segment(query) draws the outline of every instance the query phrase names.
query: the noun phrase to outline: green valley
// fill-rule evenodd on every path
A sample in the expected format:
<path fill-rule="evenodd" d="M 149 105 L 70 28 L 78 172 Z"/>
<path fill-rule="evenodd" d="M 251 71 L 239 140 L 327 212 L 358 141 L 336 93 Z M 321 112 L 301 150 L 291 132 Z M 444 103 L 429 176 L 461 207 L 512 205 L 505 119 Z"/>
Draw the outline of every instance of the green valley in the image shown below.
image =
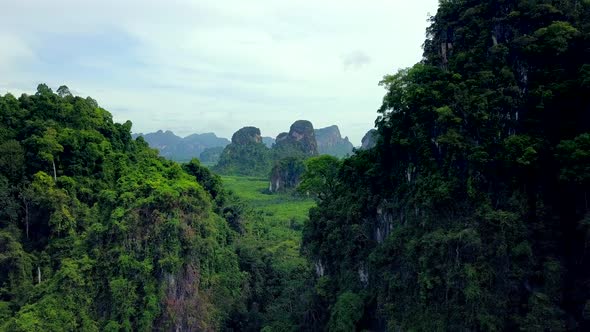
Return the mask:
<path fill-rule="evenodd" d="M 272 194 L 268 192 L 268 179 L 252 177 L 232 176 L 221 176 L 225 188 L 230 191 L 233 192 L 250 206 L 262 212 L 269 217 L 269 222 L 274 222 L 300 228 L 307 217 L 309 209 L 316 204 L 312 199 L 294 195 L 290 193 L 286 193 Z"/>
<path fill-rule="evenodd" d="M 296 77 L 234 73 L 205 61 L 201 67 L 176 69 L 186 75 L 218 75 L 221 81 L 202 79 L 198 87 L 143 83 L 141 75 L 157 57 L 128 62 L 141 65 L 130 99 L 147 108 L 163 97 L 167 109 L 152 118 L 125 109 L 119 90 L 111 102 L 82 97 L 64 85 L 54 90 L 40 83 L 33 94 L 0 94 L 0 332 L 123 331 L 341 332 L 518 331 L 576 332 L 590 330 L 590 0 L 440 0 L 437 12 L 429 18 L 421 59 L 414 65 L 384 74 L 378 85 L 384 89 L 380 107 L 366 116 L 376 120 L 357 150 L 335 125 L 316 130 L 301 108 L 330 105 L 317 120 L 322 126 L 353 115 L 347 95 L 356 92 L 343 81 L 365 82 L 361 73 L 379 68 L 385 56 L 372 58 L 360 51 L 340 55 L 342 66 L 315 67 L 325 56 L 291 54 L 304 45 L 281 45 L 303 66 L 292 68 L 286 55 L 270 65 L 297 71 Z M 191 107 L 192 117 L 209 118 L 202 105 L 218 106 L 210 125 L 225 130 L 242 127 L 228 141 L 211 133 L 181 137 L 170 131 L 132 136 L 133 123 L 115 120 L 128 114 L 153 125 L 179 117 L 176 107 Z M 261 47 L 312 34 L 253 34 L 245 30 L 226 38 L 187 34 L 201 48 L 208 45 L 233 54 L 233 47 L 248 47 L 249 65 L 273 61 L 254 61 Z M 268 129 L 276 118 L 287 118 L 275 139 L 263 137 L 260 128 L 234 121 L 253 121 L 252 108 L 263 114 L 259 119 Z M 89 53 L 133 43 L 115 33 Z M 36 73 L 41 63 L 57 64 L 69 50 L 49 59 L 40 56 L 28 71 Z M 318 73 L 341 80 L 334 86 L 304 78 Z M 245 78 L 267 95 L 268 106 L 256 99 L 256 89 L 245 88 Z M 357 46 L 331 44 L 329 63 L 342 51 Z M 164 95 L 138 97 L 137 90 L 155 88 Z M 322 17 L 312 28 L 332 27 L 329 17 Z M 24 44 L 13 47 L 17 58 L 30 53 Z M 105 61 L 80 61 L 89 67 L 108 68 Z M 378 40 L 401 52 L 394 37 Z M 204 21 L 222 8 L 202 8 Z M 181 101 L 173 96 L 177 89 L 195 98 Z M 277 10 L 281 23 L 295 8 Z M 360 2 L 351 17 L 366 15 Z M 309 83 L 316 99 L 303 96 Z M 195 128 L 180 122 L 177 128 L 187 132 Z M 118 89 L 124 79 L 107 82 Z M 156 75 L 165 82 L 168 72 L 163 70 Z M 359 122 L 355 134 L 367 129 Z M 232 62 L 231 70 L 239 70 L 239 62 Z M 113 114 L 100 105 L 113 105 Z M 314 52 L 325 43 L 313 43 Z M 295 98 L 281 90 L 285 85 Z"/>
<path fill-rule="evenodd" d="M 312 199 L 295 196 L 291 193 L 282 193 L 272 194 L 268 192 L 268 180 L 263 178 L 234 176 L 221 176 L 223 183 L 228 192 L 236 195 L 244 205 L 244 234 L 237 242 L 238 253 L 244 268 L 255 279 L 250 279 L 250 291 L 254 292 L 251 296 L 256 301 L 249 304 L 256 307 L 268 331 L 288 331 L 296 328 L 306 309 L 301 302 L 301 297 L 306 290 L 306 285 L 312 278 L 310 265 L 301 253 L 301 233 L 310 208 L 316 204 Z M 264 326 L 255 325 L 246 327 L 242 325 L 238 330 L 247 329 L 257 330 Z M 253 314 L 251 307 L 249 314 Z"/>

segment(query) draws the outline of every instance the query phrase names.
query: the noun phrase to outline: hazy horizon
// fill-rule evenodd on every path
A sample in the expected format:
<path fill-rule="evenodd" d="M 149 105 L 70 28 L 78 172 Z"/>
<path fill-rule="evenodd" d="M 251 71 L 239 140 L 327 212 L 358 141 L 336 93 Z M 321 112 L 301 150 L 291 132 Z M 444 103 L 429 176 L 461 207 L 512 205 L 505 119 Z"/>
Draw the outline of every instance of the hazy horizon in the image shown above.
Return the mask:
<path fill-rule="evenodd" d="M 59 85 L 67 85 L 75 95 L 90 96 L 112 113 L 116 121 L 132 120 L 135 133 L 169 130 L 180 136 L 210 132 L 228 138 L 242 126 L 257 126 L 264 136 L 276 137 L 298 119 L 310 120 L 316 128 L 337 124 L 343 136 L 348 136 L 354 145 L 359 145 L 362 137 L 374 124 L 384 91 L 378 84 L 381 77 L 420 61 L 428 15 L 436 12 L 438 1 L 432 0 L 405 3 L 374 0 L 369 7 L 363 2 L 343 1 L 309 1 L 278 3 L 267 0 L 246 3 L 239 1 L 168 1 L 93 1 L 83 2 L 64 0 L 50 2 L 34 0 L 4 3 L 0 17 L 0 42 L 11 47 L 0 50 L 0 94 L 34 93 L 37 84 L 45 83 L 55 90 Z"/>

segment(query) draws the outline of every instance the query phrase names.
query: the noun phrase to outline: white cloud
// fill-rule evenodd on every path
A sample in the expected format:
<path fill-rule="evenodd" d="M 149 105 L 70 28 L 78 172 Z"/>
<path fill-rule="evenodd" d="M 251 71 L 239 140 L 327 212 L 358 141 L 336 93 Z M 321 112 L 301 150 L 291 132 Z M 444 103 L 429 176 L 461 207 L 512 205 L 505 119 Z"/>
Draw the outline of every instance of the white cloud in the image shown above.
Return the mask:
<path fill-rule="evenodd" d="M 292 122 L 301 118 L 311 120 L 317 128 L 337 123 L 356 145 L 373 123 L 384 92 L 376 85 L 383 75 L 419 61 L 428 12 L 435 13 L 437 0 L 406 2 L 382 0 L 363 1 L 329 0 L 274 1 L 270 0 L 151 1 L 139 0 L 116 1 L 32 0 L 14 1 L 4 0 L 0 14 L 0 43 L 15 46 L 9 50 L 0 49 L 0 88 L 19 88 L 29 84 L 32 90 L 40 80 L 56 86 L 66 83 L 73 89 L 92 96 L 113 113 L 118 120 L 131 119 L 135 130 L 145 132 L 160 129 L 170 129 L 180 134 L 214 131 L 227 137 L 242 126 L 253 125 L 260 127 L 264 135 L 273 136 L 287 129 Z M 50 64 L 39 60 L 45 54 L 37 55 L 52 39 L 72 57 L 72 63 L 62 64 L 72 71 L 51 71 Z M 95 52 L 81 52 L 80 37 L 100 35 L 106 33 L 121 34 L 121 45 L 99 44 Z M 79 36 L 70 44 L 60 42 L 60 36 Z M 92 75 L 80 74 L 87 69 Z"/>
<path fill-rule="evenodd" d="M 342 56 L 341 55 L 343 65 L 345 69 L 359 69 L 371 62 L 371 59 L 368 55 L 361 51 L 357 50 L 358 51 L 351 52 Z"/>

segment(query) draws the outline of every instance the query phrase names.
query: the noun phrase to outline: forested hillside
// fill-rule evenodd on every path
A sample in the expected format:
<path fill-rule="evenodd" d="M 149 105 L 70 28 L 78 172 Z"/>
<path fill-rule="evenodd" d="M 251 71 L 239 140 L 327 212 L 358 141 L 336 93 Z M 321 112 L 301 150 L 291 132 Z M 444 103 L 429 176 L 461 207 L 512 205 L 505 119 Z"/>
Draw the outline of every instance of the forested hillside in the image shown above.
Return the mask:
<path fill-rule="evenodd" d="M 227 174 L 249 176 L 268 176 L 272 162 L 270 154 L 270 149 L 263 143 L 261 135 L 260 129 L 255 127 L 244 127 L 232 134 L 232 140 L 230 144 L 226 146 L 220 155 L 218 162 L 212 169 L 221 174 Z"/>
<path fill-rule="evenodd" d="M 432 18 L 424 48 L 424 60 L 412 67 L 384 77 L 382 84 L 386 92 L 377 122 L 377 143 L 374 148 L 361 151 L 344 161 L 338 172 L 315 172 L 318 206 L 312 210 L 304 232 L 304 250 L 316 265 L 316 306 L 319 319 L 330 331 L 377 330 L 408 331 L 590 331 L 590 283 L 588 194 L 590 182 L 590 1 L 441 1 L 438 13 Z"/>
<path fill-rule="evenodd" d="M 46 85 L 39 85 L 36 95 L 16 97 L 9 94 L 0 97 L 0 266 L 0 331 L 112 331 L 167 330 L 218 330 L 242 300 L 242 290 L 246 275 L 239 270 L 237 256 L 231 244 L 237 234 L 218 213 L 219 196 L 198 166 L 184 170 L 180 165 L 162 158 L 141 139 L 131 140 L 131 123 L 117 124 L 92 98 L 73 97 L 65 86 L 53 93 Z M 198 183 L 194 175 L 201 175 Z"/>
<path fill-rule="evenodd" d="M 119 124 L 93 99 L 73 96 L 64 85 L 55 92 L 42 83 L 35 94 L 17 98 L 8 93 L 0 99 L 0 331 L 277 331 L 294 331 L 305 327 L 312 295 L 309 285 L 312 280 L 311 264 L 300 255 L 301 229 L 313 200 L 288 194 L 272 195 L 262 193 L 267 187 L 267 178 L 226 177 L 227 185 L 195 158 L 185 165 L 164 159 L 141 138 L 131 139 L 131 122 Z"/>

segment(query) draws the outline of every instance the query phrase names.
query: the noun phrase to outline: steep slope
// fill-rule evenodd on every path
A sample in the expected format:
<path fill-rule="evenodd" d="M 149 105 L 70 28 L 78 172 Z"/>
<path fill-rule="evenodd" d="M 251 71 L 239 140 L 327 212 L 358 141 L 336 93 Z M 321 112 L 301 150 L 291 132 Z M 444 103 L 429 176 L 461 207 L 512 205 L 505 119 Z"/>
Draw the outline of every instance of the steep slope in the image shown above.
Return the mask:
<path fill-rule="evenodd" d="M 590 178 L 590 66 L 590 4 L 586 1 L 443 1 L 427 32 L 423 62 L 382 79 L 386 92 L 377 122 L 378 139 L 375 148 L 361 151 L 345 161 L 337 173 L 318 172 L 318 183 L 336 183 L 322 193 L 304 231 L 304 248 L 317 270 L 315 315 L 328 330 L 471 331 L 590 331 L 590 266 L 587 255 Z"/>
<path fill-rule="evenodd" d="M 298 120 L 291 125 L 288 133 L 282 133 L 277 136 L 273 148 L 273 152 L 276 160 L 286 157 L 299 157 L 303 158 L 318 155 L 318 145 L 315 136 L 313 125 L 310 121 L 304 120 Z"/>
<path fill-rule="evenodd" d="M 315 132 L 312 123 L 306 120 L 298 120 L 291 125 L 289 133 L 282 133 L 277 136 L 275 145 L 272 150 L 274 160 L 274 164 L 271 171 L 269 189 L 271 192 L 275 192 L 295 188 L 300 181 L 301 176 L 305 170 L 304 161 L 307 158 L 318 155 L 318 145 L 315 136 Z"/>
<path fill-rule="evenodd" d="M 348 137 L 342 138 L 339 128 L 335 125 L 324 128 L 315 129 L 315 135 L 317 143 L 318 149 L 318 154 L 326 154 L 341 158 L 352 154 L 353 148 L 353 144 L 349 141 Z"/>
<path fill-rule="evenodd" d="M 239 270 L 237 257 L 230 244 L 235 234 L 214 210 L 210 181 L 201 176 L 198 183 L 194 174 L 208 174 L 196 164 L 190 175 L 177 164 L 163 159 L 140 138 L 133 140 L 130 134 L 131 123 L 114 123 L 110 114 L 90 98 L 82 98 L 63 93 L 66 87 L 60 87 L 58 96 L 45 85 L 39 85 L 35 95 L 16 98 L 9 94 L 0 97 L 0 285 L 0 331 L 23 331 L 217 330 L 240 302 L 244 276 Z"/>
<path fill-rule="evenodd" d="M 361 143 L 361 149 L 365 150 L 368 149 L 375 147 L 378 133 L 376 129 L 370 129 L 363 137 Z"/>

